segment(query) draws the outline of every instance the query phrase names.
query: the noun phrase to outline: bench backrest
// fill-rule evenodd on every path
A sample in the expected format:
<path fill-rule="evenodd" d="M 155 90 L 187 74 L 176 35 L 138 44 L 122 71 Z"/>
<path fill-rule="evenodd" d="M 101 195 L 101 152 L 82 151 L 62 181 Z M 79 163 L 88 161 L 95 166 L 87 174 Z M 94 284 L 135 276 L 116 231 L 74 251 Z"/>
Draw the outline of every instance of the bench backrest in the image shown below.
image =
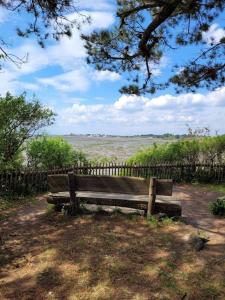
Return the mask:
<path fill-rule="evenodd" d="M 123 176 L 119 177 L 113 176 L 104 176 L 82 175 L 74 175 L 74 185 L 75 191 L 90 191 L 94 192 L 117 193 L 122 194 L 145 195 L 149 195 L 150 179 L 139 178 L 135 177 L 127 177 Z M 62 175 L 48 175 L 48 183 L 50 192 L 55 193 L 68 191 L 70 190 L 68 178 L 68 174 Z M 171 196 L 172 194 L 173 181 L 169 179 L 155 179 L 155 194 L 160 195 Z"/>

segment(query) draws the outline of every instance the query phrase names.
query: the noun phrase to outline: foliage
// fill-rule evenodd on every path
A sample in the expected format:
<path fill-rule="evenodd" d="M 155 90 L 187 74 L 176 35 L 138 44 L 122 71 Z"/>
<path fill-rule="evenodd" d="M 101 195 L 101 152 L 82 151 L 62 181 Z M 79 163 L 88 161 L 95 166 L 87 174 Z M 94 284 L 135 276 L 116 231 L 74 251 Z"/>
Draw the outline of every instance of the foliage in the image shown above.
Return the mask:
<path fill-rule="evenodd" d="M 213 165 L 218 163 L 220 164 L 225 162 L 225 135 L 212 137 L 200 137 L 196 138 L 179 140 L 180 141 L 159 145 L 155 145 L 149 148 L 139 151 L 127 160 L 128 164 L 140 164 L 144 165 L 149 164 L 165 164 L 176 165 L 170 168 L 172 178 L 177 181 L 209 183 L 213 183 L 216 178 L 214 171 Z M 157 176 L 158 172 L 158 168 L 150 168 L 148 172 L 147 176 Z M 207 164 L 206 166 L 198 168 L 198 164 Z M 167 169 L 162 166 L 161 169 L 165 173 Z M 146 176 L 146 172 L 143 172 L 142 176 Z M 177 164 L 181 166 L 176 167 Z"/>
<path fill-rule="evenodd" d="M 155 228 L 164 226 L 168 226 L 178 224 L 178 222 L 175 217 L 174 219 L 172 216 L 172 218 L 167 216 L 161 219 L 160 219 L 158 215 L 150 215 L 147 217 L 148 225 L 149 223 L 150 227 Z"/>
<path fill-rule="evenodd" d="M 212 214 L 221 216 L 225 216 L 225 197 L 221 197 L 217 199 L 216 202 L 210 204 L 210 208 L 209 206 L 211 213 L 212 211 Z"/>
<path fill-rule="evenodd" d="M 107 157 L 109 156 L 99 156 L 95 158 L 90 161 L 91 165 L 107 164 L 111 163 L 114 164 L 118 164 L 118 158 L 115 156 Z"/>
<path fill-rule="evenodd" d="M 209 89 L 213 89 L 224 85 L 224 73 L 225 65 L 223 59 L 224 54 L 225 36 L 218 41 L 214 39 L 206 42 L 204 38 L 204 33 L 208 31 L 210 27 L 215 21 L 216 18 L 222 14 L 225 4 L 224 0 L 186 0 L 182 1 L 178 0 L 164 1 L 154 0 L 150 1 L 144 0 L 117 0 L 117 18 L 116 25 L 107 30 L 95 31 L 89 35 L 82 35 L 88 55 L 87 62 L 94 65 L 97 70 L 107 70 L 119 73 L 123 73 L 128 76 L 128 80 L 131 80 L 131 84 L 121 88 L 120 92 L 130 94 L 153 93 L 158 89 L 165 88 L 171 83 L 176 85 L 178 91 L 184 89 L 193 91 L 201 87 L 205 87 Z M 180 64 L 180 56 L 177 54 L 177 61 L 172 69 L 172 75 L 166 82 L 162 82 L 154 76 L 154 69 L 159 66 L 166 51 L 178 49 L 189 46 L 196 47 L 196 51 L 192 51 L 194 57 L 186 63 Z"/>
<path fill-rule="evenodd" d="M 45 136 L 30 140 L 28 143 L 27 148 L 28 164 L 34 167 L 40 167 L 48 169 L 55 167 L 61 167 L 66 165 L 73 164 L 80 162 L 87 162 L 86 157 L 83 152 L 74 150 L 71 144 L 70 144 L 64 139 L 60 137 L 50 137 Z"/>
<path fill-rule="evenodd" d="M 166 163 L 202 163 L 223 163 L 225 160 L 225 134 L 220 136 L 210 137 L 204 137 L 196 139 L 185 139 L 174 142 L 161 145 L 155 144 L 151 147 L 144 150 L 139 151 L 133 156 L 128 160 L 128 163 L 140 163 L 144 164 L 149 163 L 157 163 L 161 162 Z"/>
<path fill-rule="evenodd" d="M 44 127 L 52 124 L 54 120 L 54 113 L 50 109 L 43 107 L 35 97 L 30 101 L 26 101 L 26 94 L 22 94 L 19 96 L 14 96 L 9 93 L 7 93 L 5 97 L 0 97 L 0 165 L 1 169 L 9 168 L 19 166 L 22 160 L 21 152 L 23 149 L 24 142 L 31 137 L 40 129 Z"/>
<path fill-rule="evenodd" d="M 10 11 L 11 15 L 16 14 L 28 15 L 29 22 L 25 23 L 24 28 L 20 26 L 16 28 L 17 33 L 20 37 L 24 37 L 26 38 L 32 35 L 36 36 L 37 40 L 41 47 L 44 47 L 46 39 L 52 39 L 59 40 L 63 36 L 71 37 L 73 27 L 75 26 L 79 29 L 81 24 L 89 20 L 89 18 L 80 13 L 78 7 L 73 0 L 33 0 L 29 1 L 19 0 L 0 0 L 0 9 L 5 9 Z M 11 61 L 16 64 L 20 65 L 26 61 L 26 57 L 22 58 L 12 54 L 7 51 L 7 43 L 0 35 L 0 60 L 2 59 Z M 75 17 L 72 19 L 66 16 L 70 15 Z"/>
<path fill-rule="evenodd" d="M 221 135 L 223 136 L 217 136 L 213 138 L 207 137 L 203 139 L 200 145 L 202 153 L 202 154 L 205 158 L 206 161 L 212 163 L 216 162 L 220 163 L 224 162 L 225 156 L 224 158 L 225 152 L 225 135 Z"/>
<path fill-rule="evenodd" d="M 10 170 L 17 170 L 21 168 L 23 166 L 24 162 L 24 158 L 23 147 L 19 148 L 17 152 L 13 155 L 12 159 L 6 162 L 2 160 L 3 156 L 1 156 L 0 163 L 0 169 L 1 171 Z"/>

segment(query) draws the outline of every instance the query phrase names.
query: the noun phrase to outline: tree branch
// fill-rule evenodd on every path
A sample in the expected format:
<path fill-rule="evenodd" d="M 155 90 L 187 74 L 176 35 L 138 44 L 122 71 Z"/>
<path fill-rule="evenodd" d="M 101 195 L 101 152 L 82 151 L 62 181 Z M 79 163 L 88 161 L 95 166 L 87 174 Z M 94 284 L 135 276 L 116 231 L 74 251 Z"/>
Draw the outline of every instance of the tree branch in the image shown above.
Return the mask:
<path fill-rule="evenodd" d="M 153 32 L 172 14 L 177 7 L 182 1 L 180 0 L 173 0 L 173 1 L 164 6 L 155 18 L 148 26 L 143 34 L 143 35 L 139 44 L 139 48 L 140 50 L 144 55 L 145 57 L 148 53 L 148 50 L 146 46 L 148 41 L 151 36 L 152 32 Z"/>

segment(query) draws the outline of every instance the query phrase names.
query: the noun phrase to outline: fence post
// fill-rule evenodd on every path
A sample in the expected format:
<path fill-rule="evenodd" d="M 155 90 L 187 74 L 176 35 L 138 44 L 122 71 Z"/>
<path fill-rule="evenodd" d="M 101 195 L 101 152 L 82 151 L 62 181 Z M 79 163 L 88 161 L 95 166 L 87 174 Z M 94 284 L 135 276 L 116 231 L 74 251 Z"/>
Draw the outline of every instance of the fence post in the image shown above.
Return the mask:
<path fill-rule="evenodd" d="M 78 200 L 76 196 L 75 187 L 75 177 L 73 172 L 69 172 L 68 175 L 69 192 L 70 194 L 70 203 L 71 207 L 69 212 L 71 215 L 75 215 L 79 210 L 79 204 Z"/>
<path fill-rule="evenodd" d="M 154 213 L 155 204 L 156 196 L 156 177 L 152 177 L 150 178 L 149 193 L 148 206 L 147 217 L 148 217 Z"/>

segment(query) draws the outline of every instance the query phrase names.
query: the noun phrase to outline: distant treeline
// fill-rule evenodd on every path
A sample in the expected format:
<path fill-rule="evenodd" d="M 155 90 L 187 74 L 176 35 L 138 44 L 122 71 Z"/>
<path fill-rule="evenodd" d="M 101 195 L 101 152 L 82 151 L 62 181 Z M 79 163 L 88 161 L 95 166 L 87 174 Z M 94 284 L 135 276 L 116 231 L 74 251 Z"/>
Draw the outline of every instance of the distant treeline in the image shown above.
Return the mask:
<path fill-rule="evenodd" d="M 210 137 L 200 137 L 186 140 L 184 139 L 172 143 L 160 144 L 156 144 L 146 149 L 139 151 L 130 158 L 127 162 L 132 164 L 137 163 L 143 164 L 158 163 L 174 163 L 188 163 L 186 164 L 207 163 L 211 164 L 218 163 L 225 163 L 225 134 L 220 136 Z"/>
<path fill-rule="evenodd" d="M 144 137 L 149 138 L 147 137 L 154 138 L 172 138 L 177 139 L 186 138 L 190 138 L 190 134 L 173 134 L 169 133 L 159 134 L 146 134 L 128 135 L 117 135 L 99 134 L 79 134 L 81 135 L 71 133 L 69 136 L 79 136 L 96 137 L 114 137 L 131 138 Z"/>

